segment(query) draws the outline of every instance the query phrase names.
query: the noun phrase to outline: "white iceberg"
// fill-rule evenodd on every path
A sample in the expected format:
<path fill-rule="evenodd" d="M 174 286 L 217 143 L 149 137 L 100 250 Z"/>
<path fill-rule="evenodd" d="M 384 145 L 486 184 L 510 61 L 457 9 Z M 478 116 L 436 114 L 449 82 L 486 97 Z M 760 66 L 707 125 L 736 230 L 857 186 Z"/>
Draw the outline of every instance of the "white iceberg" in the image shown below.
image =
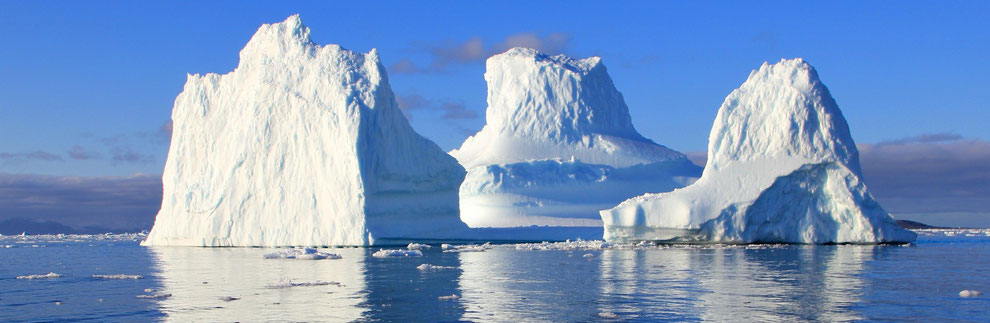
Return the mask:
<path fill-rule="evenodd" d="M 610 207 L 628 198 L 648 192 L 664 192 L 689 184 L 701 174 L 701 168 L 693 164 L 682 154 L 655 143 L 639 134 L 634 127 L 622 95 L 617 91 L 600 58 L 572 59 L 563 55 L 549 56 L 527 48 L 515 48 L 487 59 L 485 78 L 488 84 L 488 102 L 485 127 L 450 153 L 469 171 L 460 189 L 461 218 L 469 227 L 523 227 L 527 226 L 598 227 L 602 224 L 597 210 Z"/>
<path fill-rule="evenodd" d="M 757 71 L 753 71 L 746 82 L 728 96 L 720 108 L 709 138 L 708 159 L 703 176 L 690 186 L 667 193 L 648 194 L 630 199 L 611 209 L 600 212 L 605 226 L 605 239 L 609 241 L 693 240 L 743 243 L 762 242 L 809 243 L 873 243 L 914 241 L 916 234 L 900 227 L 869 193 L 863 183 L 858 153 L 843 115 L 813 68 L 801 59 L 791 59 L 771 65 L 766 63 Z"/>
<path fill-rule="evenodd" d="M 172 139 L 163 175 L 164 198 L 153 228 L 143 245 L 229 246 L 301 246 L 370 245 L 385 239 L 439 238 L 468 228 L 459 220 L 457 191 L 465 175 L 464 168 L 432 142 L 415 132 L 399 109 L 377 50 L 364 54 L 333 45 L 320 46 L 311 42 L 310 31 L 296 15 L 276 24 L 263 25 L 241 51 L 238 68 L 226 74 L 189 75 L 184 88 L 174 102 Z"/>

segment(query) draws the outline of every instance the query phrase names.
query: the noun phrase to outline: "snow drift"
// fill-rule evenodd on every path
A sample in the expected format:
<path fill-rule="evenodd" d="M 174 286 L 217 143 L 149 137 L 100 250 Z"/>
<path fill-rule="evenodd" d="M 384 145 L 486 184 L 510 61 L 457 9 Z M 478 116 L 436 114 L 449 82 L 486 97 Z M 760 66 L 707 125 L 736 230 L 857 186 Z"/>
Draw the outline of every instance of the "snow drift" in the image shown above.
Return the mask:
<path fill-rule="evenodd" d="M 700 175 L 701 169 L 687 160 L 685 156 L 641 136 L 633 126 L 626 104 L 610 78 L 604 65 L 598 57 L 576 60 L 563 55 L 549 56 L 527 48 L 515 48 L 487 59 L 485 78 L 488 84 L 488 106 L 484 128 L 451 153 L 469 172 L 460 190 L 461 219 L 472 227 L 565 226 L 601 226 L 598 210 L 612 206 L 630 197 L 647 192 L 663 192 L 687 185 Z"/>
<path fill-rule="evenodd" d="M 172 140 L 163 176 L 164 200 L 145 245 L 235 246 L 369 245 L 382 238 L 435 238 L 467 228 L 458 218 L 458 189 L 466 171 L 435 144 L 416 133 L 399 110 L 377 51 L 362 54 L 334 45 L 319 46 L 310 41 L 310 32 L 296 15 L 283 22 L 262 26 L 242 50 L 238 67 L 227 74 L 190 75 L 174 104 Z"/>
<path fill-rule="evenodd" d="M 702 177 L 690 186 L 667 193 L 648 194 L 630 199 L 611 209 L 600 212 L 605 226 L 605 238 L 610 241 L 667 240 L 694 240 L 728 242 L 847 243 L 911 242 L 917 235 L 900 227 L 869 193 L 862 179 L 858 153 L 842 113 L 813 68 L 801 59 L 791 59 L 771 65 L 766 63 L 757 71 L 752 72 L 747 81 L 728 96 L 720 108 L 710 135 L 707 164 Z"/>

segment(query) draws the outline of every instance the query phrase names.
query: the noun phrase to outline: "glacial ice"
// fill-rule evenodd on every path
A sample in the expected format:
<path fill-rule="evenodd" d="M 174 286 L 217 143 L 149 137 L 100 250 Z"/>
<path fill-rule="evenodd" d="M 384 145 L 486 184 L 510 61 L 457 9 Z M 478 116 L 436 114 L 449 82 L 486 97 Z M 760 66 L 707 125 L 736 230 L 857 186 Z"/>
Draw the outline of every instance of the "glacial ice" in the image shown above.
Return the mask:
<path fill-rule="evenodd" d="M 600 58 L 573 59 L 563 55 L 549 56 L 531 49 L 515 48 L 487 59 L 485 78 L 488 84 L 488 104 L 485 127 L 450 153 L 469 171 L 460 189 L 461 219 L 471 227 L 524 227 L 528 226 L 599 227 L 602 223 L 597 210 L 610 207 L 628 198 L 648 192 L 664 192 L 689 184 L 701 174 L 701 168 L 691 163 L 684 155 L 646 139 L 636 131 L 621 93 L 617 91 Z"/>
<path fill-rule="evenodd" d="M 242 50 L 238 67 L 227 74 L 189 75 L 184 88 L 174 102 L 172 139 L 163 175 L 164 198 L 153 228 L 143 245 L 232 246 L 302 246 L 369 245 L 385 239 L 435 238 L 459 234 L 468 228 L 459 220 L 457 191 L 465 175 L 464 169 L 438 146 L 415 132 L 398 108 L 377 50 L 359 54 L 336 45 L 317 45 L 310 40 L 310 31 L 295 15 L 280 23 L 263 25 Z"/>
<path fill-rule="evenodd" d="M 747 81 L 727 97 L 719 110 L 709 139 L 708 160 L 702 177 L 691 185 L 671 192 L 644 195 L 632 198 L 611 209 L 601 211 L 606 240 L 618 242 L 665 240 L 747 243 L 754 242 L 811 243 L 873 243 L 914 241 L 916 234 L 900 227 L 869 193 L 862 179 L 858 153 L 843 115 L 813 68 L 799 58 L 764 65 L 751 73 Z"/>

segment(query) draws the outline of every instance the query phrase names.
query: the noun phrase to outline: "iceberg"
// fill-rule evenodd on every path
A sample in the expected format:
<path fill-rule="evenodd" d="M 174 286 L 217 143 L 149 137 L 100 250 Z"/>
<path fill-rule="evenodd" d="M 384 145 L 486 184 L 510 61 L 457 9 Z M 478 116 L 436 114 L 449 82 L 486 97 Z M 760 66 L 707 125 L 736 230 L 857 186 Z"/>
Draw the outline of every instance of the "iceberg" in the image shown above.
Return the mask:
<path fill-rule="evenodd" d="M 812 66 L 799 58 L 763 65 L 726 98 L 719 110 L 709 137 L 708 158 L 702 177 L 689 186 L 669 192 L 638 196 L 600 213 L 605 227 L 605 240 L 616 242 L 672 240 L 741 243 L 904 243 L 914 241 L 917 234 L 900 227 L 869 193 L 863 180 L 858 152 L 842 113 Z"/>
<path fill-rule="evenodd" d="M 458 190 L 466 170 L 434 143 L 416 133 L 399 110 L 377 49 L 364 54 L 333 45 L 317 45 L 310 40 L 310 31 L 296 14 L 279 23 L 262 25 L 240 53 L 239 66 L 228 74 L 189 75 L 172 111 L 173 135 L 163 175 L 163 203 L 144 245 L 223 246 L 302 246 L 369 245 L 389 239 L 436 238 L 468 230 L 458 216 Z"/>
<path fill-rule="evenodd" d="M 488 227 L 498 228 L 538 226 L 571 227 L 602 227 L 598 211 L 615 205 L 628 198 L 648 192 L 663 192 L 688 185 L 701 175 L 701 168 L 693 164 L 682 154 L 658 144 L 640 135 L 634 127 L 622 95 L 617 91 L 600 58 L 573 59 L 562 55 L 550 56 L 528 48 L 514 48 L 487 60 L 485 78 L 488 85 L 486 124 L 480 131 L 466 140 L 461 147 L 450 152 L 467 170 L 467 176 L 460 188 L 461 219 L 471 228 Z"/>

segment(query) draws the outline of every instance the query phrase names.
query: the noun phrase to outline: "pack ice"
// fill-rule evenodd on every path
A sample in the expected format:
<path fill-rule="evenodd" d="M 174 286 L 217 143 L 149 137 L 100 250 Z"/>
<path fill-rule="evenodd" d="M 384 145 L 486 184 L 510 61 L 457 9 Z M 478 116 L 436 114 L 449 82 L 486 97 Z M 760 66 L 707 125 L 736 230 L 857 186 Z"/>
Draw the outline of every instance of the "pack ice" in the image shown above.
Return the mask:
<path fill-rule="evenodd" d="M 488 85 L 488 104 L 485 127 L 451 153 L 469 172 L 460 189 L 461 219 L 471 227 L 568 226 L 602 227 L 598 211 L 615 205 L 628 198 L 648 192 L 664 192 L 689 184 L 701 174 L 701 168 L 693 164 L 682 154 L 655 143 L 639 134 L 634 127 L 622 95 L 617 91 L 600 58 L 572 59 L 563 55 L 549 56 L 527 48 L 515 48 L 487 59 L 485 78 Z"/>
<path fill-rule="evenodd" d="M 458 188 L 466 173 L 462 167 L 435 144 L 416 133 L 399 110 L 377 51 L 362 54 L 333 45 L 319 46 L 310 41 L 310 30 L 294 15 L 283 22 L 262 26 L 241 52 L 238 68 L 226 74 L 189 75 L 183 90 L 176 99 L 173 114 L 173 136 L 163 176 L 164 198 L 154 225 L 143 245 L 240 246 L 365 245 L 389 238 L 433 238 L 468 228 L 458 219 Z"/>
<path fill-rule="evenodd" d="M 800 58 L 768 64 L 751 73 L 747 81 L 728 96 L 720 108 L 710 134 L 707 163 L 702 177 L 690 186 L 667 193 L 648 194 L 630 199 L 612 209 L 600 211 L 605 227 L 605 238 L 610 241 L 663 240 L 694 240 L 728 242 L 849 243 L 911 242 L 917 234 L 901 228 L 870 194 L 863 182 L 858 153 L 843 115 L 813 68 Z"/>

